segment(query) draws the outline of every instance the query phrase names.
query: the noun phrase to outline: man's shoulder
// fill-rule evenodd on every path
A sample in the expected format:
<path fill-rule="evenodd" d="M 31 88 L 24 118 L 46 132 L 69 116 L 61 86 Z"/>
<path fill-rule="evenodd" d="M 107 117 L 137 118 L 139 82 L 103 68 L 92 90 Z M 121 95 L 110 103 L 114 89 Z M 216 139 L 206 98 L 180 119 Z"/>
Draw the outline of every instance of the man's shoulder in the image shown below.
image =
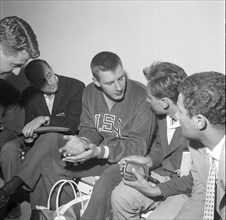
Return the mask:
<path fill-rule="evenodd" d="M 22 94 L 25 95 L 25 94 L 29 95 L 30 93 L 30 95 L 35 93 L 39 93 L 39 90 L 38 90 L 32 86 L 31 85 L 27 87 L 23 90 Z"/>
<path fill-rule="evenodd" d="M 146 86 L 142 83 L 138 81 L 130 79 L 128 79 L 128 83 L 132 85 L 133 86 L 137 87 L 137 88 L 142 90 L 146 90 Z"/>
<path fill-rule="evenodd" d="M 85 90 L 87 91 L 91 91 L 92 92 L 98 90 L 98 89 L 92 81 L 91 83 L 90 83 L 87 85 Z"/>
<path fill-rule="evenodd" d="M 33 102 L 37 99 L 34 97 L 39 97 L 42 93 L 37 89 L 32 86 L 29 86 L 25 88 L 22 93 L 22 101 L 25 102 L 29 102 L 31 101 Z"/>
<path fill-rule="evenodd" d="M 146 86 L 140 82 L 129 79 L 128 78 L 127 87 L 128 94 L 134 98 L 138 98 L 142 97 L 146 99 Z"/>
<path fill-rule="evenodd" d="M 9 90 L 14 91 L 19 91 L 15 86 L 6 80 L 2 79 L 0 79 L 0 91 L 4 93 L 5 92 Z"/>

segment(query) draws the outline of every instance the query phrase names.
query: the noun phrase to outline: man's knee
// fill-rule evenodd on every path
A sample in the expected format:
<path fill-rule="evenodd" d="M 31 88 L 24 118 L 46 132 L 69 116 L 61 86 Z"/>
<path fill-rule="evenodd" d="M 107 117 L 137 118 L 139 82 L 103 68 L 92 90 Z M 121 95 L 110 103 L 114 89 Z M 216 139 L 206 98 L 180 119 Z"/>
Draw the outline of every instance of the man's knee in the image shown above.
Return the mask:
<path fill-rule="evenodd" d="M 134 197 L 133 191 L 135 191 L 132 188 L 125 185 L 124 185 L 122 181 L 112 192 L 111 196 L 111 200 L 112 208 L 121 209 L 134 208 L 133 206 L 136 202 L 135 198 Z M 136 204 L 135 206 L 137 206 Z"/>
<path fill-rule="evenodd" d="M 6 144 L 5 144 L 1 150 L 1 158 L 4 159 L 4 158 L 7 159 L 5 158 L 10 159 L 19 159 L 21 155 L 22 150 L 21 149 L 20 147 L 10 142 Z"/>
<path fill-rule="evenodd" d="M 124 205 L 126 200 L 128 197 L 126 198 L 124 194 L 122 192 L 121 194 L 121 189 L 117 187 L 112 191 L 111 197 L 111 201 L 112 209 L 115 210 L 113 211 L 122 209 Z"/>

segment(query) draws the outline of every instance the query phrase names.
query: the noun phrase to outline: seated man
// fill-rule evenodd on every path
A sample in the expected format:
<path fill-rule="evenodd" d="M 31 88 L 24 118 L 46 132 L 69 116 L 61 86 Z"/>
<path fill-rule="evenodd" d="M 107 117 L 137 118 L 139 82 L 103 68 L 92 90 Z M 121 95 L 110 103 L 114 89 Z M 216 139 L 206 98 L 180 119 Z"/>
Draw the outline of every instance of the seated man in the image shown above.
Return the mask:
<path fill-rule="evenodd" d="M 80 122 L 80 117 L 82 109 L 82 96 L 85 85 L 81 81 L 64 76 L 56 75 L 52 69 L 46 61 L 37 59 L 30 62 L 25 69 L 25 74 L 31 85 L 22 92 L 22 102 L 25 109 L 25 125 L 22 131 L 24 136 L 20 137 L 5 144 L 0 153 L 0 165 L 2 169 L 4 179 L 7 183 L 15 175 L 22 162 L 20 158 L 22 150 L 22 146 L 30 147 L 35 143 L 34 136 L 34 130 L 45 125 L 66 127 L 70 128 L 70 134 L 78 134 L 78 126 Z M 28 139 L 30 143 L 26 143 Z"/>
<path fill-rule="evenodd" d="M 202 219 L 206 220 L 221 219 L 225 219 L 225 75 L 215 72 L 202 72 L 190 76 L 184 79 L 179 86 L 179 94 L 177 104 L 179 109 L 178 116 L 182 130 L 182 135 L 196 141 L 190 141 L 190 145 L 189 149 L 191 153 L 192 167 L 189 175 L 163 182 L 158 185 L 150 184 L 134 169 L 133 172 L 137 179 L 135 182 L 123 180 L 125 186 L 131 189 L 129 194 L 122 196 L 114 192 L 112 197 L 113 213 L 114 219 L 124 219 L 124 216 L 132 216 L 125 219 L 131 219 L 137 213 L 137 209 L 141 209 L 140 202 L 143 196 L 143 205 L 148 208 L 150 204 L 149 200 L 154 200 L 161 196 L 165 198 L 187 192 L 191 191 L 191 197 L 186 200 L 178 214 L 166 219 Z M 161 214 L 165 212 L 165 208 L 163 205 L 161 211 L 158 212 L 159 216 L 155 215 L 155 218 L 150 217 L 147 219 L 161 219 Z M 212 184 L 212 194 L 209 194 L 210 184 Z M 140 198 L 136 197 L 139 193 Z M 175 206 L 174 202 L 171 207 Z M 123 187 L 121 187 L 120 193 Z"/>
<path fill-rule="evenodd" d="M 4 78 L 5 75 L 13 73 L 18 76 L 23 65 L 25 65 L 29 59 L 37 58 L 40 54 L 38 42 L 36 36 L 31 27 L 26 21 L 18 17 L 14 16 L 1 18 L 0 23 L 0 78 Z M 9 88 L 12 92 L 12 93 L 5 89 L 3 84 L 5 84 L 7 88 L 9 84 L 5 81 L 1 80 L 0 85 L 0 143 L 0 148 L 7 142 L 15 138 L 18 131 L 21 131 L 24 121 L 24 113 L 23 108 L 21 109 L 19 105 L 7 106 L 7 108 L 3 105 L 7 104 L 1 102 L 9 99 L 14 100 L 18 93 L 10 84 Z M 7 217 L 10 218 L 14 218 L 18 217 L 18 213 L 14 213 L 10 212 Z M 4 215 L 2 211 L 0 211 L 0 218 L 4 218 Z"/>
<path fill-rule="evenodd" d="M 7 197 L 11 195 L 19 185 L 25 184 L 32 191 L 31 196 L 31 201 L 32 209 L 35 209 L 35 205 L 46 205 L 49 192 L 54 183 L 58 180 L 64 178 L 78 178 L 86 176 L 101 175 L 105 169 L 113 163 L 117 163 L 122 157 L 135 154 L 142 155 L 146 155 L 156 124 L 156 116 L 150 109 L 146 100 L 146 96 L 145 87 L 141 84 L 127 78 L 124 71 L 121 60 L 117 55 L 111 52 L 100 52 L 91 60 L 91 68 L 93 75 L 93 82 L 86 87 L 83 96 L 83 111 L 82 111 L 79 136 L 65 136 L 57 134 L 42 135 L 36 142 L 40 142 L 39 139 L 42 138 L 42 145 L 37 146 L 33 146 L 26 156 L 24 162 L 17 172 L 15 178 L 0 189 L 1 204 L 5 203 Z M 65 191 L 62 196 L 62 204 L 72 198 L 71 192 Z M 35 151 L 46 151 L 45 155 L 37 161 L 37 153 L 35 156 Z M 61 154 L 58 150 L 58 147 L 62 147 L 64 157 L 61 161 Z M 65 161 L 76 162 L 73 164 Z"/>
<path fill-rule="evenodd" d="M 148 80 L 150 80 L 147 87 L 147 101 L 150 103 L 151 107 L 159 117 L 157 137 L 152 145 L 147 157 L 139 156 L 132 156 L 124 158 L 120 161 L 120 164 L 124 164 L 128 160 L 134 160 L 139 162 L 146 163 L 156 172 L 155 177 L 158 173 L 160 180 L 163 180 L 171 178 L 178 178 L 178 170 L 180 166 L 183 152 L 188 150 L 187 147 L 187 139 L 182 136 L 180 125 L 176 116 L 176 113 L 178 109 L 176 103 L 178 96 L 178 85 L 182 79 L 186 77 L 186 74 L 182 68 L 174 64 L 166 62 L 158 62 L 145 69 L 144 73 Z M 112 190 L 119 184 L 122 179 L 120 172 L 119 166 L 116 165 L 106 170 L 94 187 L 93 192 L 88 206 L 81 219 L 106 219 L 109 216 L 111 207 L 110 200 Z M 182 202 L 188 197 L 184 195 L 179 197 Z M 119 195 L 127 197 L 126 192 L 121 191 Z M 95 218 L 96 214 L 94 213 L 103 213 L 96 218 Z M 101 196 L 102 192 L 105 192 L 105 197 Z M 117 218 L 121 220 L 121 216 Z M 140 217 L 136 216 L 137 220 Z"/>

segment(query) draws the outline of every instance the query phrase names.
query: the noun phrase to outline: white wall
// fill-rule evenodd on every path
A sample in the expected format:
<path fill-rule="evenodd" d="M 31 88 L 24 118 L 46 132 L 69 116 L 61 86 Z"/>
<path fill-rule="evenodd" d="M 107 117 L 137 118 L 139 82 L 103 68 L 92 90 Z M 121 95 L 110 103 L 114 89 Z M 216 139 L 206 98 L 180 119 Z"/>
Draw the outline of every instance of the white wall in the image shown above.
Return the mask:
<path fill-rule="evenodd" d="M 16 15 L 26 20 L 33 28 L 38 37 L 41 53 L 41 58 L 46 59 L 54 69 L 56 73 L 69 76 L 80 79 L 87 84 L 91 81 L 91 74 L 89 66 L 92 57 L 97 53 L 103 50 L 107 50 L 115 52 L 121 57 L 125 68 L 130 77 L 146 84 L 142 71 L 143 68 L 155 61 L 166 61 L 173 62 L 183 67 L 189 75 L 195 72 L 210 70 L 225 72 L 225 37 L 224 33 L 225 23 L 224 0 L 200 1 L 168 1 L 84 1 L 46 1 L 42 0 L 38 1 L 23 1 L 19 0 L 15 1 L 1 1 L 1 18 L 12 15 Z"/>

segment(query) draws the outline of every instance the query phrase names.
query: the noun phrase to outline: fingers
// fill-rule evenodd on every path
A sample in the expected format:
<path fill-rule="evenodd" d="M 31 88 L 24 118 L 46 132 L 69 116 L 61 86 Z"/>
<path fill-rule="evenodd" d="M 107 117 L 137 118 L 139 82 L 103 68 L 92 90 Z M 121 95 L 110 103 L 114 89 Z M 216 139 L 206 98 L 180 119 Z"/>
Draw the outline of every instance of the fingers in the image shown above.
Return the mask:
<path fill-rule="evenodd" d="M 78 155 L 68 156 L 67 156 L 62 159 L 63 161 L 74 162 L 82 162 L 88 159 L 89 157 L 90 159 L 90 153 L 89 151 L 85 151 L 84 153 Z"/>

